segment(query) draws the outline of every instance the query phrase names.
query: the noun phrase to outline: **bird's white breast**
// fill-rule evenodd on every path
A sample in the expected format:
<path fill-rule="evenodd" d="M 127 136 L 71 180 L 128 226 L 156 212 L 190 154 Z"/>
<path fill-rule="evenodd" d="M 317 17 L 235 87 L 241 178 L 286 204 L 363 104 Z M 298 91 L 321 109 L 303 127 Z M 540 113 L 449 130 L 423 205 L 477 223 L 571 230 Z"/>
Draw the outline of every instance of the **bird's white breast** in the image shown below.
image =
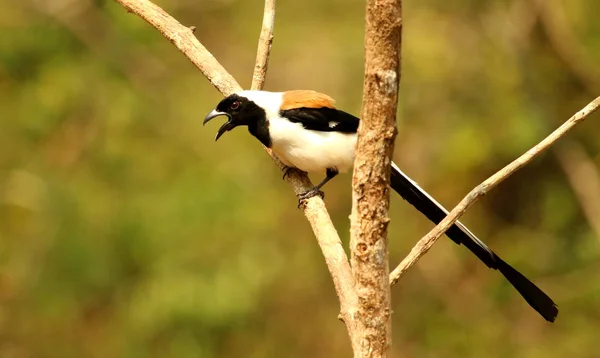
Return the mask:
<path fill-rule="evenodd" d="M 269 117 L 269 132 L 272 144 L 272 149 L 285 164 L 307 172 L 317 172 L 324 171 L 328 168 L 335 168 L 341 172 L 345 172 L 353 166 L 356 141 L 356 133 L 329 132 L 308 130 L 299 123 L 294 123 L 278 115 Z"/>

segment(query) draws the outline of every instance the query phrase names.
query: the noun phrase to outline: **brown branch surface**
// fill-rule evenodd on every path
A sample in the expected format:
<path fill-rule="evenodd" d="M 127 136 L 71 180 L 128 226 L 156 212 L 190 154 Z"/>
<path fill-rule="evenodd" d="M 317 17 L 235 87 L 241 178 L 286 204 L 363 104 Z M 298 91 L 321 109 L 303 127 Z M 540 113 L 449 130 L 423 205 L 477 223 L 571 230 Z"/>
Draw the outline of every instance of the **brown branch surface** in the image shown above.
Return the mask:
<path fill-rule="evenodd" d="M 275 10 L 276 0 L 265 0 L 264 12 L 261 32 L 259 38 L 258 47 L 251 87 L 252 90 L 261 90 L 263 89 L 268 67 L 268 62 L 272 45 L 275 16 Z"/>
<path fill-rule="evenodd" d="M 181 24 L 162 9 L 148 0 L 114 0 L 125 7 L 127 11 L 138 15 L 158 30 L 178 48 L 207 78 L 224 96 L 243 89 L 236 81 L 198 40 L 191 29 Z M 356 294 L 354 290 L 354 283 L 349 263 L 336 230 L 332 223 L 323 201 L 318 195 L 306 201 L 303 207 L 303 211 L 313 230 L 323 253 L 329 270 L 332 276 L 341 305 L 341 316 L 349 328 L 352 321 L 352 307 L 356 307 Z M 290 175 L 286 176 L 286 181 L 291 184 L 296 194 L 303 193 L 314 187 L 306 174 L 298 171 L 290 171 Z M 268 52 L 261 52 L 265 47 L 262 36 L 257 58 L 263 63 L 259 76 L 264 76 L 268 59 Z M 272 12 L 267 18 L 273 18 L 275 1 L 268 0 L 265 9 Z M 268 150 L 266 150 L 280 168 L 284 168 L 282 163 Z M 272 41 L 272 37 L 267 36 L 268 42 Z"/>
<path fill-rule="evenodd" d="M 557 129 L 542 141 L 486 180 L 470 192 L 449 214 L 449 215 L 416 244 L 409 254 L 392 272 L 389 279 L 391 285 L 395 284 L 405 272 L 417 262 L 433 245 L 459 218 L 464 212 L 480 198 L 485 195 L 508 177 L 527 164 L 547 149 L 576 125 L 580 123 L 592 113 L 596 111 L 600 105 L 600 97 L 597 97 L 585 107 L 570 118 Z"/>
<path fill-rule="evenodd" d="M 353 177 L 353 202 L 351 219 L 351 259 L 359 305 L 357 312 L 358 335 L 352 337 L 355 357 L 386 357 L 391 341 L 391 324 L 390 291 L 388 280 L 389 269 L 387 237 L 389 200 L 390 167 L 396 130 L 396 117 L 400 71 L 401 21 L 401 0 L 368 0 L 366 8 L 365 49 L 365 73 L 363 103 L 359 128 Z"/>

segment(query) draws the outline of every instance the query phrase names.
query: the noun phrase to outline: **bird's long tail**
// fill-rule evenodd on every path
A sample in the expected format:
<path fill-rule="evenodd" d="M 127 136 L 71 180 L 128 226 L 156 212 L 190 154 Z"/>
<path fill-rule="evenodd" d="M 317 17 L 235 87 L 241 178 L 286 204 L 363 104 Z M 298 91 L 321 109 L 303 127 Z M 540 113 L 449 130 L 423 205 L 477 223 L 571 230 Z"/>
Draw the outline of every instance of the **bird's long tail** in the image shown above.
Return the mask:
<path fill-rule="evenodd" d="M 458 220 L 445 234 L 457 244 L 462 244 L 472 252 L 484 263 L 490 268 L 498 270 L 515 288 L 530 305 L 534 309 L 549 322 L 554 322 L 558 312 L 558 308 L 550 297 L 515 269 L 509 265 L 500 258 Z M 391 181 L 391 187 L 406 200 L 429 219 L 437 224 L 446 217 L 448 211 L 405 174 L 392 162 Z"/>

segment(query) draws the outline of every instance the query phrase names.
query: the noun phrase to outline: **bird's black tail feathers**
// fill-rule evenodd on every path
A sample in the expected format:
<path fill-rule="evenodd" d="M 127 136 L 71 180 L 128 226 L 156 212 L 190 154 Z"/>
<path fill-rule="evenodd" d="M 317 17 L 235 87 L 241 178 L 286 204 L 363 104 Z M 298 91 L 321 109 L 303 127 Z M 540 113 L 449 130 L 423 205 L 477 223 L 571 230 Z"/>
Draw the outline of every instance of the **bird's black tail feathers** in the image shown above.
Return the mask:
<path fill-rule="evenodd" d="M 472 252 L 484 263 L 490 268 L 498 270 L 515 288 L 534 309 L 549 322 L 554 322 L 558 312 L 558 308 L 551 298 L 529 280 L 499 257 L 461 223 L 457 221 L 445 234 L 457 244 L 462 244 Z M 429 219 L 437 224 L 446 217 L 448 211 L 407 176 L 392 162 L 391 181 L 391 187 L 406 200 Z"/>

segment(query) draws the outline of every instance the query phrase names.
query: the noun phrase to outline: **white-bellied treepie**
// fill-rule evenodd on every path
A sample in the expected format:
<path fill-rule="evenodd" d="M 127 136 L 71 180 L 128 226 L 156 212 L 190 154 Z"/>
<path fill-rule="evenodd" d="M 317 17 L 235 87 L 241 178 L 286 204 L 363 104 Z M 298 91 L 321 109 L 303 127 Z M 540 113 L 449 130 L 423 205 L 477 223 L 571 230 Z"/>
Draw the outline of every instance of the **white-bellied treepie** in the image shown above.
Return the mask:
<path fill-rule="evenodd" d="M 219 139 L 224 133 L 238 126 L 247 126 L 250 133 L 265 146 L 271 149 L 286 166 L 308 172 L 326 172 L 326 178 L 314 188 L 300 197 L 304 199 L 320 193 L 320 188 L 339 173 L 346 171 L 353 166 L 356 141 L 359 118 L 335 108 L 333 99 L 326 95 L 310 90 L 296 90 L 287 92 L 243 91 L 231 95 L 221 101 L 214 110 L 205 117 L 204 124 L 217 116 L 227 116 L 228 120 L 219 128 L 215 140 Z M 548 321 L 553 322 L 558 314 L 558 309 L 554 302 L 541 290 L 520 273 L 505 262 L 499 257 L 460 222 L 456 222 L 445 234 L 456 243 L 464 245 L 489 267 L 500 271 L 532 307 Z M 433 222 L 437 224 L 448 214 L 447 210 L 428 194 L 392 163 L 391 174 L 391 187 L 402 197 Z"/>

